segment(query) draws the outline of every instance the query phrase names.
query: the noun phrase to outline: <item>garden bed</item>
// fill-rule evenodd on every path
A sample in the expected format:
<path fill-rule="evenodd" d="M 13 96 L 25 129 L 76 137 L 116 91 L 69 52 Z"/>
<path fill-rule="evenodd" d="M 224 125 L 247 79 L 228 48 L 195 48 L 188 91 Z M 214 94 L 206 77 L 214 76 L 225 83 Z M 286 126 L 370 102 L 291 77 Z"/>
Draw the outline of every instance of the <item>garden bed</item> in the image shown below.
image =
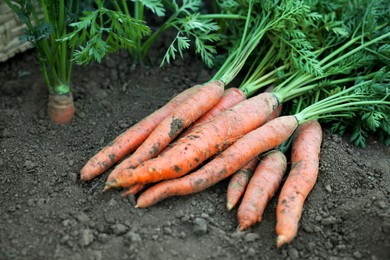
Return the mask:
<path fill-rule="evenodd" d="M 280 249 L 275 249 L 275 213 L 277 196 L 271 200 L 264 214 L 262 222 L 244 232 L 237 232 L 236 208 L 230 212 L 225 209 L 227 180 L 205 191 L 191 196 L 168 199 L 147 209 L 134 209 L 135 197 L 122 198 L 117 190 L 102 192 L 108 172 L 88 183 L 79 181 L 79 171 L 88 159 L 115 137 L 129 127 L 164 104 L 177 93 L 192 85 L 208 80 L 212 74 L 198 61 L 188 58 L 163 68 L 146 66 L 133 69 L 126 53 L 120 53 L 104 59 L 103 63 L 85 67 L 75 67 L 73 78 L 73 92 L 77 113 L 71 124 L 67 126 L 58 126 L 51 123 L 47 116 L 47 93 L 33 52 L 29 51 L 0 64 L 0 184 L 0 259 L 257 259 L 390 259 L 390 148 L 369 137 L 366 150 L 355 148 L 347 140 L 331 134 L 325 128 L 320 160 L 320 170 L 318 182 L 306 201 L 297 237 L 292 243 Z M 152 57 L 162 58 L 157 47 Z"/>

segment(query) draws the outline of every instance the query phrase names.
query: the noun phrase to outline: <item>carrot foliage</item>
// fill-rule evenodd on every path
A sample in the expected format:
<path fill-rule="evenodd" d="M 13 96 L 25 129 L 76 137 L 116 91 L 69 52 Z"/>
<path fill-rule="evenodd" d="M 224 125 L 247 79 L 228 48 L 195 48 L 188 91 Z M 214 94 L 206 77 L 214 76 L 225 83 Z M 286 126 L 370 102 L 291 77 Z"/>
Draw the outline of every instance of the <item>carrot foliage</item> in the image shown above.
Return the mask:
<path fill-rule="evenodd" d="M 79 1 L 55 1 L 43 0 L 39 1 L 25 0 L 17 0 L 15 1 L 5 0 L 6 3 L 26 26 L 24 33 L 20 38 L 21 42 L 29 41 L 34 48 L 35 46 L 36 55 L 38 59 L 46 85 L 50 94 L 67 94 L 71 92 L 70 82 L 72 67 L 72 62 L 70 58 L 73 54 L 74 50 L 74 46 L 68 47 L 66 43 L 58 40 L 68 33 L 68 26 L 71 22 L 76 20 L 79 12 Z"/>

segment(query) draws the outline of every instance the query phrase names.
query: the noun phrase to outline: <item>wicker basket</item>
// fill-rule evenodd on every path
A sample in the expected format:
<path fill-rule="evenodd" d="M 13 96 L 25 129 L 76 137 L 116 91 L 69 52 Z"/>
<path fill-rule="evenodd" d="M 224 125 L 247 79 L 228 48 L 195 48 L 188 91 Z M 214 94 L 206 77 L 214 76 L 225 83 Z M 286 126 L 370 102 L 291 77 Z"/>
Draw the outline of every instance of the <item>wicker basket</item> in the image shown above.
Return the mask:
<path fill-rule="evenodd" d="M 17 53 L 22 52 L 30 48 L 30 43 L 26 42 L 22 44 L 19 41 L 19 36 L 23 34 L 23 30 L 25 26 L 8 6 L 4 1 L 0 0 L 0 62 L 3 62 L 17 54 Z"/>

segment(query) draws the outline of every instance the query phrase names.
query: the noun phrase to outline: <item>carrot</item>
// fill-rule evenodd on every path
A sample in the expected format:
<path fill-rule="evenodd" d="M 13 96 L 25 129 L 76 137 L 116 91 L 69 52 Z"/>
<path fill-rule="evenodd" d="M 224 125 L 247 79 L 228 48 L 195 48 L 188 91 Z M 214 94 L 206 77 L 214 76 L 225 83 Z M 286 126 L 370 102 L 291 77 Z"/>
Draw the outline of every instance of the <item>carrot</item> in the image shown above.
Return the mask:
<path fill-rule="evenodd" d="M 273 196 L 279 187 L 287 167 L 287 161 L 285 155 L 280 151 L 275 149 L 262 157 L 258 166 L 255 171 L 253 176 L 250 181 L 246 190 L 242 201 L 239 207 L 237 215 L 241 231 L 253 225 L 257 222 L 260 222 L 265 208 L 268 202 Z"/>
<path fill-rule="evenodd" d="M 81 180 L 90 180 L 106 171 L 109 168 L 128 154 L 134 151 L 149 135 L 161 121 L 174 111 L 174 109 L 200 89 L 201 85 L 196 85 L 184 91 L 173 98 L 168 103 L 133 126 L 114 139 L 110 144 L 102 149 L 87 162 L 81 171 Z"/>
<path fill-rule="evenodd" d="M 320 147 L 322 140 L 322 130 L 320 124 L 315 120 L 311 120 L 300 125 L 294 137 L 292 145 L 291 169 L 279 196 L 277 208 L 277 223 L 276 227 L 277 239 L 276 246 L 279 247 L 291 241 L 296 235 L 298 228 L 298 223 L 300 219 L 303 208 L 303 204 L 306 198 L 316 183 L 318 173 L 319 161 Z"/>
<path fill-rule="evenodd" d="M 232 107 L 242 101 L 246 99 L 245 93 L 237 88 L 230 88 L 225 90 L 222 96 L 215 106 L 203 115 L 177 137 L 177 140 L 189 134 L 197 125 L 206 123 L 213 119 L 213 118 L 221 113 L 226 110 Z M 175 143 L 170 144 L 172 145 L 167 146 L 161 154 L 165 152 L 175 145 Z"/>
<path fill-rule="evenodd" d="M 126 189 L 125 191 L 121 193 L 121 196 L 126 197 L 124 196 L 130 195 L 134 195 L 138 193 L 143 190 L 146 186 L 147 185 L 140 184 L 136 184 L 132 186 L 127 188 Z"/>
<path fill-rule="evenodd" d="M 213 81 L 204 85 L 203 87 L 174 110 L 174 112 L 160 122 L 141 145 L 140 145 L 132 155 L 121 162 L 110 174 L 108 178 L 108 181 L 115 179 L 120 172 L 129 168 L 134 168 L 143 162 L 156 156 L 177 136 L 188 126 L 214 106 L 222 96 L 224 89 L 224 83 L 221 81 Z"/>
<path fill-rule="evenodd" d="M 48 98 L 48 115 L 50 119 L 53 123 L 65 125 L 70 123 L 73 117 L 75 110 L 73 98 L 72 94 L 50 94 Z"/>
<path fill-rule="evenodd" d="M 247 186 L 251 177 L 259 162 L 258 158 L 256 157 L 251 160 L 245 165 L 243 167 L 233 174 L 229 182 L 227 192 L 227 204 L 226 206 L 229 211 L 235 206 L 244 193 Z"/>
<path fill-rule="evenodd" d="M 127 169 L 123 171 L 114 179 L 106 183 L 106 189 L 114 187 L 127 187 L 137 183 L 142 184 L 156 182 L 165 179 L 177 178 L 185 174 L 198 166 L 204 161 L 224 149 L 240 137 L 245 134 L 257 128 L 267 121 L 272 112 L 278 104 L 276 99 L 272 94 L 264 93 L 241 102 L 235 106 L 221 113 L 208 123 L 200 125 L 190 134 L 178 140 L 175 146 L 161 155 L 153 159 L 146 161 L 133 169 Z"/>
<path fill-rule="evenodd" d="M 225 90 L 222 96 L 214 107 L 204 114 L 189 127 L 188 127 L 186 131 L 182 132 L 177 139 L 179 139 L 190 133 L 196 125 L 206 123 L 222 112 L 232 107 L 242 101 L 246 99 L 244 92 L 237 88 L 230 88 Z M 121 195 L 126 196 L 130 194 L 136 194 L 144 188 L 144 185 L 140 184 L 136 184 L 126 190 L 128 191 L 123 192 Z M 118 173 L 127 167 L 122 167 L 117 169 L 114 173 L 110 174 L 108 181 L 110 181 L 116 177 Z M 174 144 L 166 147 L 162 153 L 170 149 Z"/>
<path fill-rule="evenodd" d="M 189 127 L 186 131 L 182 133 L 182 137 L 183 136 L 189 133 L 197 125 L 209 122 L 210 120 L 224 111 L 234 106 L 240 102 L 246 99 L 244 92 L 237 88 L 230 88 L 225 90 L 221 98 L 215 106 L 201 117 L 197 120 L 196 120 L 194 124 Z"/>
<path fill-rule="evenodd" d="M 234 207 L 245 192 L 245 190 L 256 167 L 258 163 L 258 159 L 254 158 L 245 166 L 241 169 L 234 173 L 229 182 L 227 190 L 227 209 L 230 210 Z M 282 105 L 279 105 L 272 113 L 269 119 L 270 120 L 274 119 L 280 115 L 282 109 Z M 265 90 L 266 93 L 272 91 L 273 87 L 272 85 Z M 256 165 L 253 164 L 256 162 Z M 245 167 L 250 166 L 247 168 Z"/>
<path fill-rule="evenodd" d="M 142 208 L 150 206 L 166 198 L 173 196 L 192 194 L 206 189 L 211 186 L 228 177 L 247 163 L 257 155 L 267 151 L 279 145 L 283 142 L 287 140 L 298 126 L 298 122 L 295 116 L 283 116 L 270 121 L 262 126 L 250 132 L 239 139 L 217 157 L 198 170 L 192 173 L 180 178 L 163 181 L 149 188 L 141 194 L 137 201 L 137 207 Z"/>

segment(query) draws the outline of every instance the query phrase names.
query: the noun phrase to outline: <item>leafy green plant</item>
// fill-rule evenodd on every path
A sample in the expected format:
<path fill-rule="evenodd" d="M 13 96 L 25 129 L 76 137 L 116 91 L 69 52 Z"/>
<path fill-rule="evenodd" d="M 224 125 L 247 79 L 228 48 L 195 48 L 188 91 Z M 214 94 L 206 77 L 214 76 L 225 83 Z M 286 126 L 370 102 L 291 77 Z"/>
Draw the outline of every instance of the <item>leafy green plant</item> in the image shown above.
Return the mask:
<path fill-rule="evenodd" d="M 144 22 L 127 16 L 119 11 L 108 10 L 103 7 L 104 0 L 95 0 L 98 7 L 96 11 L 83 11 L 83 17 L 79 20 L 79 0 L 73 0 L 68 1 L 62 0 L 57 1 L 41 0 L 37 1 L 29 0 L 18 0 L 14 1 L 4 0 L 26 26 L 25 32 L 20 41 L 29 41 L 35 49 L 36 53 L 49 94 L 48 111 L 49 116 L 54 123 L 65 124 L 70 122 L 74 113 L 74 108 L 71 83 L 71 77 L 73 64 L 87 64 L 93 61 L 101 61 L 104 56 L 123 48 L 132 47 L 136 45 L 130 40 L 129 33 L 143 36 L 151 32 Z"/>
<path fill-rule="evenodd" d="M 26 26 L 25 33 L 21 38 L 21 42 L 26 41 L 30 42 L 35 49 L 36 53 L 49 94 L 48 110 L 49 116 L 53 122 L 63 124 L 69 123 L 74 113 L 73 99 L 71 89 L 71 79 L 72 63 L 71 58 L 74 48 L 69 49 L 66 42 L 57 41 L 67 33 L 67 27 L 68 23 L 77 18 L 78 10 L 78 1 L 49 1 L 15 0 L 17 1 L 4 0 L 8 5 L 17 15 Z"/>
<path fill-rule="evenodd" d="M 176 33 L 161 62 L 161 66 L 174 60 L 179 56 L 183 57 L 184 52 L 190 49 L 193 42 L 196 54 L 199 54 L 207 66 L 212 67 L 216 49 L 215 43 L 221 38 L 220 28 L 214 19 L 246 19 L 242 16 L 233 14 L 202 14 L 203 0 L 184 0 L 179 3 L 175 1 L 154 0 L 110 1 L 96 0 L 97 6 L 94 11 L 85 12 L 80 20 L 70 25 L 75 30 L 62 39 L 71 42 L 84 41 L 86 37 L 94 40 L 88 41 L 88 45 L 76 51 L 74 59 L 77 63 L 87 64 L 94 60 L 101 60 L 101 54 L 122 49 L 127 49 L 135 64 L 144 62 L 148 57 L 151 46 L 162 33 L 168 30 L 176 31 Z M 147 26 L 145 14 L 147 11 L 165 20 L 154 32 Z M 105 28 L 105 24 L 110 25 Z M 114 44 L 115 48 L 110 47 Z"/>

